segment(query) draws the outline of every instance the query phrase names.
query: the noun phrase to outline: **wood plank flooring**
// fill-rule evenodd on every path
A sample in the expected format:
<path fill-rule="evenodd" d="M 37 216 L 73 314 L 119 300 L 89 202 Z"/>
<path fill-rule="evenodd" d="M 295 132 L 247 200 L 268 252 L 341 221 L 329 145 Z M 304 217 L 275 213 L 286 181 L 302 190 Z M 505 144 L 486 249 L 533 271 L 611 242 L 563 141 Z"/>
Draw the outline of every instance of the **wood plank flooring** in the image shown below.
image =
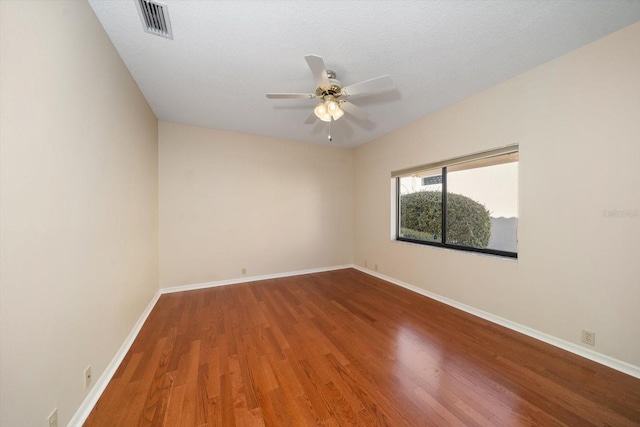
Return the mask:
<path fill-rule="evenodd" d="M 522 335 L 352 269 L 162 295 L 122 363 L 84 425 L 88 426 L 384 426 L 640 426 L 640 380 Z"/>

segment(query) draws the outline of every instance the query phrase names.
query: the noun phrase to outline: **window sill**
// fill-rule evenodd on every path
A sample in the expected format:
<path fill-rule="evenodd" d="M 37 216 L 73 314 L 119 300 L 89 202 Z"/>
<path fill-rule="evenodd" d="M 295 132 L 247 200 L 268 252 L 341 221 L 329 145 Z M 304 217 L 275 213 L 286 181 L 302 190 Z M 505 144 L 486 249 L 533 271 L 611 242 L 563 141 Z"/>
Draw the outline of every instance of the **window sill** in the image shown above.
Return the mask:
<path fill-rule="evenodd" d="M 436 244 L 422 243 L 409 240 L 405 240 L 394 238 L 390 240 L 395 243 L 406 244 L 412 246 L 416 246 L 439 250 L 444 250 L 458 253 L 474 255 L 479 256 L 487 256 L 493 258 L 511 261 L 516 262 L 518 261 L 518 255 L 516 252 L 515 256 L 510 254 L 499 254 L 477 250 L 453 247 Z"/>

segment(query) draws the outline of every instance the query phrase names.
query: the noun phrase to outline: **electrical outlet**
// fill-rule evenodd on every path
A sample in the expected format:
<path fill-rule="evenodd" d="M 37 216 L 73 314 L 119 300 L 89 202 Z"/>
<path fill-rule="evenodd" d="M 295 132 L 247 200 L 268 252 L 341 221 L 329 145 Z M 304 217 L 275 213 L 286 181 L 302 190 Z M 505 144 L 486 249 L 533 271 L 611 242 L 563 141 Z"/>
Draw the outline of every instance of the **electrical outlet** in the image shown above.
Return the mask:
<path fill-rule="evenodd" d="M 242 267 L 241 272 L 242 275 L 245 275 L 246 273 L 246 268 L 244 267 Z"/>
<path fill-rule="evenodd" d="M 374 266 L 375 271 L 378 271 L 378 267 L 377 262 Z"/>
<path fill-rule="evenodd" d="M 85 389 L 89 388 L 92 382 L 92 379 L 91 366 L 89 366 L 85 369 L 84 373 L 85 381 Z"/>
<path fill-rule="evenodd" d="M 51 413 L 47 419 L 48 421 L 48 426 L 51 427 L 56 427 L 58 426 L 57 413 L 57 408 L 55 408 L 52 413 Z"/>
<path fill-rule="evenodd" d="M 364 266 L 365 268 L 368 267 L 368 264 L 366 260 L 364 262 Z"/>
<path fill-rule="evenodd" d="M 582 330 L 582 342 L 589 345 L 594 346 L 595 346 L 595 332 L 584 330 Z"/>

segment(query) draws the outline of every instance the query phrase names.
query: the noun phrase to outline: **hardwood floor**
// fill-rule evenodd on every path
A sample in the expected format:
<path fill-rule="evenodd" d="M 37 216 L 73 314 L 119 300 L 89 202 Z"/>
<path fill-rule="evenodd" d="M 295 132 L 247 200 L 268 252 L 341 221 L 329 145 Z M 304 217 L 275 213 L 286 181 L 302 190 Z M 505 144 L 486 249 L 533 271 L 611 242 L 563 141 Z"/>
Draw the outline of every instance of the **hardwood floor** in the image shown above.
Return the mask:
<path fill-rule="evenodd" d="M 640 425 L 640 380 L 478 318 L 352 269 L 162 295 L 115 375 L 84 425 L 89 426 L 325 426 L 518 426 L 522 425 L 617 426 Z"/>

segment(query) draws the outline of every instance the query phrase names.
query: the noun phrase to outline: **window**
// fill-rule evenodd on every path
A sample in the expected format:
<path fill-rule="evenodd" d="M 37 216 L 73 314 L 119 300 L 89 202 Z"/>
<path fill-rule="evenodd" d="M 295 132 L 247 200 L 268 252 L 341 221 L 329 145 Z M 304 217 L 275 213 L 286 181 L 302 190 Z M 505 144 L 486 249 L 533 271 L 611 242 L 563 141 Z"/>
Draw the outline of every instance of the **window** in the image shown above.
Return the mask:
<path fill-rule="evenodd" d="M 446 161 L 412 168 L 392 173 L 392 177 L 396 180 L 397 213 L 396 218 L 396 236 L 397 240 L 517 258 L 518 194 L 518 146 L 514 145 Z"/>

